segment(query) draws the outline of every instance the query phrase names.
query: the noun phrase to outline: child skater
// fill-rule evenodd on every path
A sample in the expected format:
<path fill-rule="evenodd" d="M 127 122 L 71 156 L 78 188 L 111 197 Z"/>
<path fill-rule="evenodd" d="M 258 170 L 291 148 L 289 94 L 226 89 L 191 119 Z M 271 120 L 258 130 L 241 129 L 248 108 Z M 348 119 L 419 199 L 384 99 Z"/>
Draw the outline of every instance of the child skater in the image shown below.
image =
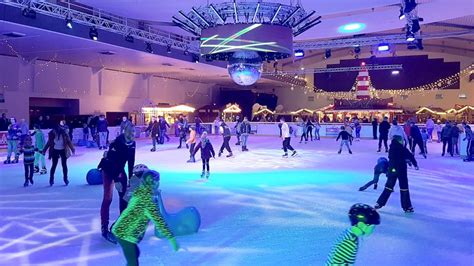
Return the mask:
<path fill-rule="evenodd" d="M 200 150 L 201 150 L 202 167 L 202 171 L 201 178 L 202 178 L 206 177 L 208 179 L 210 175 L 210 171 L 209 162 L 211 157 L 215 158 L 215 152 L 212 145 L 207 137 L 207 133 L 208 132 L 204 131 L 201 136 L 201 141 L 196 147 L 192 156 L 193 159 L 195 154 Z"/>
<path fill-rule="evenodd" d="M 154 200 L 159 190 L 159 186 L 160 176 L 158 172 L 154 171 L 146 171 L 141 178 L 142 180 L 136 189 L 135 189 L 127 207 L 113 226 L 112 231 L 116 237 L 118 242 L 122 248 L 128 266 L 135 266 L 140 264 L 138 260 L 140 253 L 139 248 L 137 244 L 141 241 L 146 231 L 149 220 L 152 220 L 156 227 L 170 242 L 175 251 L 179 251 L 179 246 L 175 238 L 166 223 L 159 210 L 158 204 Z"/>
<path fill-rule="evenodd" d="M 389 158 L 387 180 L 384 190 L 378 199 L 377 203 L 374 207 L 378 209 L 382 208 L 387 202 L 392 192 L 397 181 L 399 182 L 401 202 L 402 207 L 405 213 L 413 213 L 414 211 L 411 203 L 408 186 L 407 169 L 407 162 L 414 165 L 417 171 L 419 168 L 413 154 L 403 145 L 403 136 L 395 135 L 391 143 L 389 151 Z"/>
<path fill-rule="evenodd" d="M 24 164 L 25 178 L 24 187 L 26 187 L 30 184 L 32 185 L 34 184 L 33 179 L 34 168 L 35 154 L 35 148 L 32 143 L 32 139 L 30 136 L 26 136 L 24 140 L 24 144 L 21 149 L 19 153 L 23 153 L 23 160 Z"/>
<path fill-rule="evenodd" d="M 189 149 L 190 155 L 190 159 L 186 162 L 190 163 L 194 163 L 195 162 L 194 151 L 196 143 L 196 131 L 194 127 L 193 126 L 189 128 L 190 134 L 188 141 L 187 139 L 186 144 L 187 146 L 189 143 L 190 148 Z"/>
<path fill-rule="evenodd" d="M 37 173 L 39 172 L 42 175 L 47 173 L 46 165 L 45 160 L 45 156 L 40 152 L 44 149 L 46 142 L 44 134 L 41 130 L 39 125 L 35 123 L 34 127 L 34 131 L 32 135 L 35 137 L 35 147 L 34 172 Z M 39 167 L 41 164 L 41 172 Z"/>
<path fill-rule="evenodd" d="M 374 185 L 374 189 L 377 189 L 379 178 L 379 177 L 382 173 L 387 174 L 388 168 L 388 162 L 387 158 L 383 157 L 380 157 L 377 161 L 377 163 L 375 167 L 374 168 L 374 175 L 373 179 L 363 186 L 359 188 L 359 191 L 363 191 L 365 190 L 373 184 Z"/>
<path fill-rule="evenodd" d="M 368 205 L 359 203 L 352 206 L 349 211 L 348 215 L 352 226 L 344 232 L 338 239 L 330 254 L 329 255 L 325 265 L 329 266 L 338 265 L 352 265 L 355 263 L 361 237 L 368 236 L 372 234 L 375 228 L 375 226 L 380 224 L 380 217 L 376 210 Z"/>
<path fill-rule="evenodd" d="M 429 134 L 428 134 L 426 129 L 424 127 L 421 131 L 421 135 L 423 143 L 424 149 L 425 154 L 428 154 L 427 147 L 427 143 L 430 138 Z"/>
<path fill-rule="evenodd" d="M 348 149 L 349 153 L 352 154 L 349 144 L 352 140 L 353 136 L 346 131 L 344 126 L 341 126 L 341 130 L 336 140 L 337 141 L 341 138 L 340 148 L 338 152 L 338 154 L 341 154 L 343 145 L 345 145 Z"/>

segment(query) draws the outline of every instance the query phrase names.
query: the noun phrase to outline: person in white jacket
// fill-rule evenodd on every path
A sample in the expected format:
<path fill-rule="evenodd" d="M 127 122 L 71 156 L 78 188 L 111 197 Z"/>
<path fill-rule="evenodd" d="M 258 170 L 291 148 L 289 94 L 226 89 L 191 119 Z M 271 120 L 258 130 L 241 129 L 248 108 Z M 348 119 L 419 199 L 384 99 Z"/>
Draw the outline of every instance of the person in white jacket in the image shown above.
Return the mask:
<path fill-rule="evenodd" d="M 389 140 L 393 140 L 393 137 L 397 135 L 402 137 L 406 144 L 407 142 L 408 144 L 408 140 L 403 127 L 399 125 L 396 119 L 395 119 L 392 121 L 392 125 L 389 130 L 388 136 Z"/>
<path fill-rule="evenodd" d="M 294 149 L 291 145 L 290 143 L 291 141 L 291 135 L 290 128 L 283 117 L 280 120 L 282 127 L 281 125 L 283 143 L 283 147 L 284 153 L 283 157 L 288 157 L 288 150 L 292 151 L 292 155 L 290 156 L 295 156 L 297 152 Z"/>

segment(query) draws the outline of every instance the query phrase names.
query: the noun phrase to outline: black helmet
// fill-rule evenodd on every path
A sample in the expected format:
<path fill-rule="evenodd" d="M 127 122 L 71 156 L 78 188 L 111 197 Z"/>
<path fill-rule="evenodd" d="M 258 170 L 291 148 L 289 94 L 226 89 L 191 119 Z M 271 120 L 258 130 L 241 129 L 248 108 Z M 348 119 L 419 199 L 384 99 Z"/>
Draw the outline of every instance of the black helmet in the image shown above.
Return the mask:
<path fill-rule="evenodd" d="M 380 216 L 374 208 L 366 204 L 358 203 L 352 206 L 349 211 L 348 215 L 351 222 L 351 225 L 355 225 L 359 222 L 362 222 L 369 225 L 376 225 L 380 224 Z"/>

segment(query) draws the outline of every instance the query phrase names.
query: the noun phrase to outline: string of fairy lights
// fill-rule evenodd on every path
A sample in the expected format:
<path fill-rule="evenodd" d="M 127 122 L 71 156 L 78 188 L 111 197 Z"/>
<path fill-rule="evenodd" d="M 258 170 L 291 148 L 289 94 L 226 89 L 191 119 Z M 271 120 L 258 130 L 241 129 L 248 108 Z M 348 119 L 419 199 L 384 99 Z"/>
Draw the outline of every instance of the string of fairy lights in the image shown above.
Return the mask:
<path fill-rule="evenodd" d="M 378 98 L 382 95 L 391 97 L 398 96 L 406 96 L 414 94 L 420 94 L 424 95 L 429 92 L 432 91 L 442 90 L 460 82 L 461 79 L 474 72 L 474 64 L 471 64 L 457 73 L 447 77 L 439 79 L 431 83 L 419 86 L 402 89 L 383 89 L 379 90 L 374 87 L 369 75 L 369 91 L 372 97 Z M 312 92 L 315 93 L 318 98 L 322 96 L 332 99 L 356 99 L 356 91 L 357 79 L 354 83 L 349 91 L 343 91 L 331 92 L 318 88 L 314 85 L 299 86 L 295 84 L 297 82 L 287 82 L 291 87 L 293 91 L 295 86 L 303 90 L 305 94 Z M 280 81 L 284 82 L 289 78 L 282 73 L 275 73 L 271 75 Z M 297 75 L 293 79 L 300 81 L 304 80 L 304 78 Z"/>

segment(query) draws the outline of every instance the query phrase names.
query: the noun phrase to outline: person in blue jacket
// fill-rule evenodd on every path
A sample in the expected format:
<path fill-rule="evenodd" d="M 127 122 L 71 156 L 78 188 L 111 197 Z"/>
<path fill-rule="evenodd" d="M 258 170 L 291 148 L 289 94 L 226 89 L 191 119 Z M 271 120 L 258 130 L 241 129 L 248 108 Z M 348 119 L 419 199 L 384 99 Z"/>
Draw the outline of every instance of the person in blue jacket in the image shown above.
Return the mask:
<path fill-rule="evenodd" d="M 381 174 L 387 174 L 388 168 L 388 162 L 387 158 L 383 157 L 380 157 L 377 161 L 377 163 L 375 167 L 374 168 L 374 175 L 373 180 L 370 181 L 363 186 L 359 188 L 359 191 L 363 191 L 365 190 L 372 185 L 374 185 L 374 189 L 377 189 L 379 178 Z"/>

